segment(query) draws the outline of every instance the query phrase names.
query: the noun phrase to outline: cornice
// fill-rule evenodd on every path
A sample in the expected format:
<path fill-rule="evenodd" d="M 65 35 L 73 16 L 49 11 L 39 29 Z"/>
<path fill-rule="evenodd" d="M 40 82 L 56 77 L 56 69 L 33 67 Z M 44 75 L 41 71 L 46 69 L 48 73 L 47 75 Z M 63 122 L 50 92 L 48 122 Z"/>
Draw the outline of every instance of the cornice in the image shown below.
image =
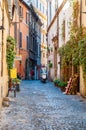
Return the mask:
<path fill-rule="evenodd" d="M 63 0 L 62 4 L 61 4 L 56 13 L 49 26 L 47 30 L 47 33 L 49 31 L 54 22 L 58 16 L 60 12 L 61 11 L 68 0 Z"/>
<path fill-rule="evenodd" d="M 47 19 L 46 15 L 43 14 L 40 10 L 35 7 L 34 8 L 35 10 L 38 14 L 40 16 L 47 21 Z"/>
<path fill-rule="evenodd" d="M 41 32 L 46 35 L 47 33 L 47 31 L 41 28 Z"/>

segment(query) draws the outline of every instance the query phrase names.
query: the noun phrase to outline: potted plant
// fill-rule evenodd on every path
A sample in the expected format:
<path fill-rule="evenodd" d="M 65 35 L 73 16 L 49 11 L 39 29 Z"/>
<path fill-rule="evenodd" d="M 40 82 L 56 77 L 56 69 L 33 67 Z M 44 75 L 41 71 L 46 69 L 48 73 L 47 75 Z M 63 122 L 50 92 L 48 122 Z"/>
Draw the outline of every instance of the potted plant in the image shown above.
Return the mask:
<path fill-rule="evenodd" d="M 52 68 L 53 65 L 50 61 L 49 66 L 49 68 Z"/>
<path fill-rule="evenodd" d="M 53 81 L 55 86 L 59 86 L 58 85 L 60 81 L 59 79 L 56 79 Z"/>
<path fill-rule="evenodd" d="M 15 79 L 12 79 L 12 83 L 13 83 L 15 87 L 16 85 L 16 91 L 20 91 L 20 84 L 21 80 L 17 78 L 13 78 Z"/>
<path fill-rule="evenodd" d="M 65 91 L 65 87 L 67 86 L 67 83 L 63 81 L 60 81 L 58 84 L 58 85 L 62 91 Z"/>

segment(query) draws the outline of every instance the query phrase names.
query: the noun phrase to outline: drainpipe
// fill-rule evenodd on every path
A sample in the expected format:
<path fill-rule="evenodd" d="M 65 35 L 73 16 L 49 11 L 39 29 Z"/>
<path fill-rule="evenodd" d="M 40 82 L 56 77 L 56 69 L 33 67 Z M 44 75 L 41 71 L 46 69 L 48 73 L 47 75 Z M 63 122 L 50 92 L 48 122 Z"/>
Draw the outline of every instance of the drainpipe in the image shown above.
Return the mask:
<path fill-rule="evenodd" d="M 80 28 L 82 25 L 82 0 L 80 0 Z"/>
<path fill-rule="evenodd" d="M 4 40 L 3 42 L 4 38 L 4 30 L 2 28 L 2 56 L 1 69 L 1 76 L 3 76 L 3 58 L 4 60 L 3 55 L 3 49 L 4 51 L 3 46 L 4 42 L 3 44 Z M 2 27 L 4 27 L 4 7 L 2 7 Z"/>
<path fill-rule="evenodd" d="M 62 65 L 58 64 L 58 60 L 60 63 L 60 54 L 58 53 L 59 45 L 59 14 L 57 17 L 57 76 L 60 80 L 61 78 L 61 66 Z M 58 4 L 59 6 L 59 1 L 57 1 L 57 10 L 59 7 Z"/>

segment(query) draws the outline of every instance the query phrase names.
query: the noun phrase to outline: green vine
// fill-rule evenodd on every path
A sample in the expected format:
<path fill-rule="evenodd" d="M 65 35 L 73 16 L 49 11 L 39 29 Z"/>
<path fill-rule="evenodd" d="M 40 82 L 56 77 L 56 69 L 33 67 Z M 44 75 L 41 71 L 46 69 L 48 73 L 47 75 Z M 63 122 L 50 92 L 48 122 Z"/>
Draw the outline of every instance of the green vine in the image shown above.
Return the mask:
<path fill-rule="evenodd" d="M 10 69 L 14 68 L 13 67 L 14 60 L 15 56 L 15 39 L 10 36 L 7 37 L 7 42 L 6 55 L 7 66 L 8 70 L 8 74 L 10 74 Z"/>
<path fill-rule="evenodd" d="M 86 38 L 84 38 L 80 41 L 79 42 L 79 61 L 82 66 L 84 74 L 85 76 L 86 74 Z"/>
<path fill-rule="evenodd" d="M 73 15 L 72 13 L 73 17 L 73 21 L 71 22 L 70 29 L 70 38 L 68 42 L 60 48 L 59 47 L 59 51 L 61 58 L 61 63 L 63 67 L 68 65 L 72 63 L 72 65 L 77 66 L 79 66 L 81 64 L 83 68 L 84 74 L 86 74 L 86 37 L 85 39 L 86 35 L 86 28 L 84 27 L 79 27 L 78 24 L 78 17 L 79 13 L 78 15 L 79 9 L 79 3 L 77 2 L 73 2 Z"/>
<path fill-rule="evenodd" d="M 65 39 L 65 20 L 63 20 L 62 27 L 62 38 L 64 42 Z"/>

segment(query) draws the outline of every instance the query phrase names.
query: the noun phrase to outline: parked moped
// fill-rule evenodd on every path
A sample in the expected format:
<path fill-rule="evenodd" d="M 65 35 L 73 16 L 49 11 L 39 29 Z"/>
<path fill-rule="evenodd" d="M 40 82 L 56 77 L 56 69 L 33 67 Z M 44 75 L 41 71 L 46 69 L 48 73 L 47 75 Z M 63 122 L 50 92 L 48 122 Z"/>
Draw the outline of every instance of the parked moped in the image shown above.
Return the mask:
<path fill-rule="evenodd" d="M 41 82 L 46 83 L 47 77 L 47 72 L 46 68 L 41 68 L 41 75 L 40 79 L 41 77 Z"/>

